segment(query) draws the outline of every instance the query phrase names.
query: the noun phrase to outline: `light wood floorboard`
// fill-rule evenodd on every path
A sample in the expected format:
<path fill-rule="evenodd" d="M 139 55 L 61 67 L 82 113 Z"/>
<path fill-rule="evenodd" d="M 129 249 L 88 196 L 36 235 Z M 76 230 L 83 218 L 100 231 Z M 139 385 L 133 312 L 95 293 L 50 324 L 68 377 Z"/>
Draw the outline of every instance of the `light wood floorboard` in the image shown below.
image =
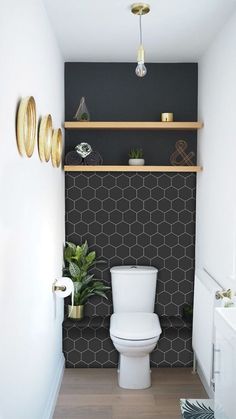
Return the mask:
<path fill-rule="evenodd" d="M 117 373 L 115 369 L 66 369 L 64 375 L 60 392 L 54 416 L 54 419 L 165 419 L 180 419 L 179 398 L 208 398 L 202 385 L 197 375 L 193 375 L 191 369 L 187 368 L 161 368 L 152 370 L 152 387 L 145 390 L 125 390 L 118 387 L 117 380 Z"/>

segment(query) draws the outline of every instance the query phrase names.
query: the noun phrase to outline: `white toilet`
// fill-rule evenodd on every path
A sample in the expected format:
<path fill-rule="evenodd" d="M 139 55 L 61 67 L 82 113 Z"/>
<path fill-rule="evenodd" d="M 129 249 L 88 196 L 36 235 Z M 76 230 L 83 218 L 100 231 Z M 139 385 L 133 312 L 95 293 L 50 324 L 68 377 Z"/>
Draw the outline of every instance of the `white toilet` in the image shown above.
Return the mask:
<path fill-rule="evenodd" d="M 110 336 L 116 349 L 119 353 L 118 382 L 120 387 L 128 389 L 144 389 L 151 386 L 150 367 L 150 353 L 155 347 L 162 331 L 157 314 L 153 313 L 155 300 L 157 273 L 157 269 L 153 267 L 139 266 L 117 266 L 110 269 L 111 276 L 113 303 L 114 312 L 111 317 L 110 328 Z"/>

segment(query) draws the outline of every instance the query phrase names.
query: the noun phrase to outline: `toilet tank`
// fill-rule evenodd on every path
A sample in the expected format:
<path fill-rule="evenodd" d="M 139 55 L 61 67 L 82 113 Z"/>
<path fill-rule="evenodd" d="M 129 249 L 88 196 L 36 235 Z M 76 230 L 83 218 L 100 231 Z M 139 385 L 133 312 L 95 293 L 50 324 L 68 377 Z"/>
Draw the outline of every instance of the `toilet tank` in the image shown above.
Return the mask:
<path fill-rule="evenodd" d="M 148 266 L 117 266 L 110 269 L 111 275 L 112 292 L 113 302 L 113 309 L 114 313 L 125 312 L 142 312 L 151 313 L 154 311 L 154 307 L 156 292 L 156 285 L 158 269 Z"/>

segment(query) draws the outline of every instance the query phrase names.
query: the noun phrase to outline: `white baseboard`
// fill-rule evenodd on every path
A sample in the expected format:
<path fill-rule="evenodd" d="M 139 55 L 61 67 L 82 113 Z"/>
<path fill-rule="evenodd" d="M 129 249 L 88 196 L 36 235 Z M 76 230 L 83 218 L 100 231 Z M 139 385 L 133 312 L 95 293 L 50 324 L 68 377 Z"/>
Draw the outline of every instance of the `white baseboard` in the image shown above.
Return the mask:
<path fill-rule="evenodd" d="M 62 379 L 63 378 L 65 361 L 63 354 L 61 354 L 61 358 L 59 362 L 57 370 L 55 373 L 54 379 L 51 386 L 51 390 L 48 396 L 48 400 L 47 400 L 44 412 L 43 419 L 52 419 L 53 417 L 56 404 L 61 385 Z"/>

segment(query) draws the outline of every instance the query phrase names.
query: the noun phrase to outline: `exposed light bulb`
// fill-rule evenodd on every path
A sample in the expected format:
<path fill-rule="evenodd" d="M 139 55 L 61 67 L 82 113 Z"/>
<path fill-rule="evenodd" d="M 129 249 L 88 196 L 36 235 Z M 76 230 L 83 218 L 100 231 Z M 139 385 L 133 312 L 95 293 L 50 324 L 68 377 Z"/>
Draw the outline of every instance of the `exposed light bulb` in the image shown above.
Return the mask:
<path fill-rule="evenodd" d="M 139 47 L 138 51 L 137 60 L 137 66 L 135 72 L 138 77 L 144 77 L 146 75 L 147 71 L 147 70 L 144 63 L 144 49 L 142 43 Z"/>
<path fill-rule="evenodd" d="M 144 64 L 144 62 L 138 62 L 138 64 L 135 70 L 136 75 L 139 77 L 143 77 L 147 74 L 147 70 Z"/>

